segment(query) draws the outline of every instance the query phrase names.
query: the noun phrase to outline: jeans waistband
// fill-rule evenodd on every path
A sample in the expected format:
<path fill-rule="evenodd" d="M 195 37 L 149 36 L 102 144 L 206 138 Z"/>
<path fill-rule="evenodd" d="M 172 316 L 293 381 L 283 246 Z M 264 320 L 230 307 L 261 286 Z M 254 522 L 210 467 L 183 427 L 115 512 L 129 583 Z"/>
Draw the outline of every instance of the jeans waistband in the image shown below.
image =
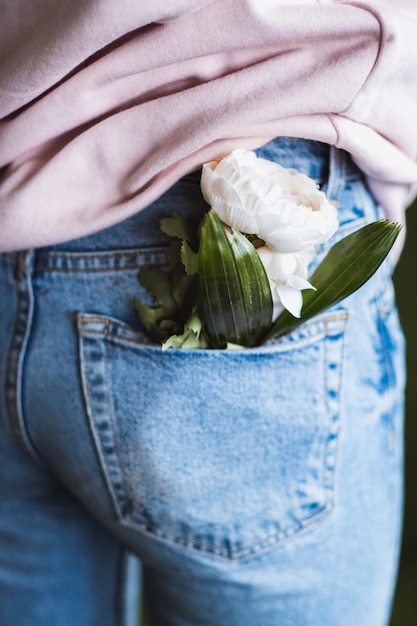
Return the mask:
<path fill-rule="evenodd" d="M 44 247 L 31 252 L 35 268 L 44 268 L 48 266 L 63 270 L 67 264 L 72 265 L 70 257 L 72 253 L 86 253 L 87 256 L 94 252 L 100 253 L 103 263 L 106 252 L 114 256 L 115 251 L 120 250 L 126 251 L 121 258 L 121 265 L 135 263 L 136 250 L 140 255 L 152 253 L 148 249 L 166 245 L 167 239 L 161 232 L 159 224 L 161 218 L 171 214 L 180 213 L 185 216 L 193 214 L 201 215 L 208 210 L 200 190 L 200 170 L 183 178 L 150 206 L 124 221 L 106 229 L 85 237 L 52 246 Z M 336 199 L 348 182 L 361 179 L 362 175 L 348 153 L 317 141 L 286 137 L 279 137 L 256 150 L 258 156 L 275 161 L 288 168 L 294 168 L 316 180 L 326 193 L 330 199 Z M 128 262 L 129 254 L 125 254 L 130 248 L 133 258 Z M 77 265 L 82 261 L 78 258 Z"/>

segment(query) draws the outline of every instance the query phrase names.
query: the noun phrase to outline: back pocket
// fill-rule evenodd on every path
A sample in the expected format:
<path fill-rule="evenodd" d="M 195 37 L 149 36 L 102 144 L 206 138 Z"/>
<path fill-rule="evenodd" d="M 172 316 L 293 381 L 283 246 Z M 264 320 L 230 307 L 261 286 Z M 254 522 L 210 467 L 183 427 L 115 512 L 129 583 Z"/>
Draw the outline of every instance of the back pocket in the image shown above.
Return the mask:
<path fill-rule="evenodd" d="M 225 558 L 243 558 L 273 546 L 321 519 L 332 509 L 334 477 L 337 447 L 343 343 L 347 314 L 342 309 L 316 319 L 277 341 L 262 348 L 239 350 L 166 350 L 148 344 L 142 335 L 122 322 L 103 316 L 80 314 L 78 318 L 81 372 L 88 417 L 104 473 L 120 523 L 151 534 L 165 541 Z"/>

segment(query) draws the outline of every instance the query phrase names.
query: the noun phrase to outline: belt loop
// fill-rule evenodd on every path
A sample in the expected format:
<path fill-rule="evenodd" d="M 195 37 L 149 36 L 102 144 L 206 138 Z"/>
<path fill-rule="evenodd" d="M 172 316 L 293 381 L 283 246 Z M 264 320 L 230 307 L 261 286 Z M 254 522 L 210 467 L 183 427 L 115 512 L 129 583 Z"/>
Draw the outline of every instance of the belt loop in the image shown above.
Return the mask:
<path fill-rule="evenodd" d="M 329 159 L 330 157 L 329 173 L 328 186 L 326 196 L 327 194 L 329 200 L 333 201 L 337 200 L 345 184 L 346 154 L 344 151 L 339 149 L 334 146 L 330 146 L 330 152 Z"/>

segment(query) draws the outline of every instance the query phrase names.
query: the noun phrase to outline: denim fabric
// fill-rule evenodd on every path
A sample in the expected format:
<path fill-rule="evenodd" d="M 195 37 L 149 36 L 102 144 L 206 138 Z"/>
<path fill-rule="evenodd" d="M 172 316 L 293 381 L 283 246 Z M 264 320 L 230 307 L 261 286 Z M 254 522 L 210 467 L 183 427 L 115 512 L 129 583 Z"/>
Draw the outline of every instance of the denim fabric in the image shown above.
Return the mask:
<path fill-rule="evenodd" d="M 386 626 L 396 575 L 401 525 L 402 485 L 403 340 L 396 313 L 388 260 L 359 292 L 286 336 L 264 347 L 239 351 L 162 350 L 151 343 L 136 317 L 131 297 L 149 298 L 138 282 L 138 270 L 145 265 L 166 265 L 165 242 L 158 220 L 168 214 L 203 215 L 198 172 L 183 179 L 153 205 L 129 220 L 89 237 L 46 248 L 0 256 L 1 377 L 0 564 L 0 625 L 119 626 L 133 624 L 138 573 L 136 554 L 143 566 L 145 589 L 154 626 Z M 336 240 L 380 216 L 359 172 L 346 153 L 312 141 L 279 138 L 260 149 L 259 154 L 311 175 L 339 207 L 340 229 L 331 241 L 319 247 L 316 264 Z"/>

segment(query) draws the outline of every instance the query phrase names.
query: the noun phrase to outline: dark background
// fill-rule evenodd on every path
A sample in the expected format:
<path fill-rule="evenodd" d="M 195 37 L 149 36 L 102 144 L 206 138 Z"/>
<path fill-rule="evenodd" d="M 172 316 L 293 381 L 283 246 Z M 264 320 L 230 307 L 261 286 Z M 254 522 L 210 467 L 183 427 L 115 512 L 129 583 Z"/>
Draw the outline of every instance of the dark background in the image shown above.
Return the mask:
<path fill-rule="evenodd" d="M 408 380 L 406 398 L 406 453 L 405 512 L 403 542 L 399 576 L 392 618 L 390 626 L 412 626 L 417 623 L 417 485 L 415 479 L 417 475 L 417 327 L 417 294 L 416 259 L 417 237 L 417 202 L 407 210 L 407 238 L 404 250 L 394 274 L 398 307 L 403 328 L 407 341 L 407 356 Z"/>

